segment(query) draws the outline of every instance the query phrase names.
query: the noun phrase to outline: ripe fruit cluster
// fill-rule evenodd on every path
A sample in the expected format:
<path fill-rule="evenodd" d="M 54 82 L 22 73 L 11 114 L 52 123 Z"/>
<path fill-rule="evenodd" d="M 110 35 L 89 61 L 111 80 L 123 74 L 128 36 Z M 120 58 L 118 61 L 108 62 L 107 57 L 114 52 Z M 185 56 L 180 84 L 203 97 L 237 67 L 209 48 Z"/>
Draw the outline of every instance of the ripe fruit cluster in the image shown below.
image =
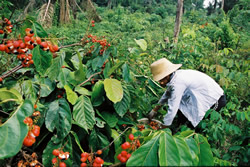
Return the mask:
<path fill-rule="evenodd" d="M 91 21 L 92 25 L 90 26 L 94 27 L 96 25 L 94 23 L 96 22 L 93 20 Z"/>
<path fill-rule="evenodd" d="M 156 130 L 160 129 L 160 126 L 157 122 L 151 121 L 149 124 L 152 129 Z"/>
<path fill-rule="evenodd" d="M 34 37 L 34 31 L 30 28 L 26 28 L 25 33 L 27 34 L 26 35 L 22 40 L 20 36 L 19 35 L 19 39 L 15 40 L 5 40 L 5 43 L 0 44 L 0 51 L 5 52 L 9 54 L 16 54 L 18 59 L 21 61 L 22 61 L 22 66 L 24 67 L 28 67 L 32 64 L 34 63 L 32 59 L 32 54 L 30 53 L 33 48 L 38 45 L 40 45 L 40 48 L 44 50 L 45 51 L 50 51 L 53 53 L 58 51 L 59 49 L 57 45 L 53 45 L 50 41 L 42 41 L 40 37 Z"/>
<path fill-rule="evenodd" d="M 12 26 L 11 21 L 6 18 L 4 18 L 4 23 L 3 27 L 4 25 L 3 29 L 0 29 L 0 34 L 4 34 L 4 33 L 8 34 L 12 32 L 13 24 Z"/>
<path fill-rule="evenodd" d="M 41 167 L 40 163 L 41 164 L 38 160 L 37 161 L 38 157 L 37 155 L 34 151 L 31 155 L 24 153 L 23 152 L 25 159 L 26 160 L 19 160 L 17 166 L 18 167 L 25 167 L 29 166 L 36 167 Z"/>
<path fill-rule="evenodd" d="M 93 154 L 94 153 L 90 153 L 84 152 L 81 154 L 81 159 L 80 159 L 82 163 L 81 163 L 80 167 L 88 167 L 86 166 L 100 167 L 104 164 L 104 160 L 101 158 L 97 156 L 94 155 L 100 155 L 102 154 L 102 150 L 98 150 L 97 152 Z"/>
<path fill-rule="evenodd" d="M 140 147 L 140 142 L 137 138 L 135 141 L 134 136 L 135 135 L 131 134 L 129 136 L 129 141 L 130 139 L 131 143 L 127 141 L 122 144 L 121 146 L 123 150 L 119 155 L 118 153 L 117 159 L 122 163 L 126 163 L 129 158 L 131 157 L 131 153 L 128 153 L 135 150 L 139 147 Z"/>
<path fill-rule="evenodd" d="M 40 135 L 40 127 L 37 125 L 33 125 L 33 121 L 30 117 L 26 117 L 24 120 L 24 123 L 28 125 L 29 127 L 28 135 L 24 138 L 23 145 L 29 147 L 31 146 L 35 143 L 36 139 L 34 139 Z"/>
<path fill-rule="evenodd" d="M 61 149 L 54 149 L 52 152 L 53 155 L 55 156 L 52 160 L 53 167 L 66 167 L 66 163 L 64 161 L 68 159 L 69 157 L 69 152 L 63 152 L 63 150 Z"/>
<path fill-rule="evenodd" d="M 102 55 L 105 50 L 112 45 L 106 41 L 108 40 L 106 40 L 104 35 L 102 38 L 103 39 L 101 39 L 96 36 L 92 36 L 94 35 L 90 34 L 86 37 L 88 37 L 88 40 L 85 41 L 85 43 L 89 43 L 90 42 L 95 43 L 99 43 L 102 47 L 100 50 L 100 55 Z M 89 54 L 90 53 L 93 51 L 94 47 L 94 45 L 90 46 Z M 84 39 L 81 40 L 84 41 Z"/>

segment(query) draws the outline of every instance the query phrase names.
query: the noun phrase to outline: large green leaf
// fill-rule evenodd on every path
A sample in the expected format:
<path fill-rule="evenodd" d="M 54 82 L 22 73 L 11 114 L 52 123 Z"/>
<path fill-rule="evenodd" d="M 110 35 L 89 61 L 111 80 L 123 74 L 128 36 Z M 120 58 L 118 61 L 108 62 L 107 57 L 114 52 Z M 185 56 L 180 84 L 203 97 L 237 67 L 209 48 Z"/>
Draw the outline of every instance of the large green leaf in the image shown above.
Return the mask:
<path fill-rule="evenodd" d="M 69 159 L 65 161 L 64 161 L 68 166 L 72 166 L 72 142 L 70 136 L 67 136 L 63 141 L 58 143 L 57 141 L 57 137 L 56 135 L 51 138 L 46 147 L 43 151 L 42 158 L 43 165 L 47 167 L 52 166 L 53 166 L 52 161 L 52 160 L 55 156 L 52 153 L 54 149 L 63 149 L 64 152 L 69 152 L 70 154 Z"/>
<path fill-rule="evenodd" d="M 14 101 L 18 103 L 21 103 L 23 99 L 21 94 L 15 89 L 11 88 L 13 89 L 1 88 L 0 91 L 0 104 L 3 103 L 10 101 Z"/>
<path fill-rule="evenodd" d="M 111 128 L 115 127 L 118 121 L 118 119 L 116 114 L 111 114 L 113 113 L 103 111 L 102 113 L 101 111 L 101 114 L 104 119 Z"/>
<path fill-rule="evenodd" d="M 105 79 L 104 82 L 104 88 L 106 92 L 107 97 L 113 102 L 115 103 L 121 101 L 121 100 L 123 97 L 123 89 L 120 81 L 119 81 L 115 79 Z"/>
<path fill-rule="evenodd" d="M 47 33 L 40 24 L 36 22 L 31 22 L 33 23 L 32 28 L 32 29 L 34 32 L 35 36 L 44 37 L 48 37 L 48 34 Z"/>
<path fill-rule="evenodd" d="M 52 62 L 52 56 L 51 52 L 44 51 L 38 46 L 40 45 L 36 46 L 32 51 L 33 58 L 32 56 L 32 58 L 34 62 L 35 68 L 36 66 L 36 71 L 38 71 L 41 75 L 45 74 L 46 71 L 50 66 Z"/>
<path fill-rule="evenodd" d="M 123 88 L 124 92 L 123 97 L 121 101 L 114 104 L 114 107 L 119 116 L 123 117 L 126 113 L 130 107 L 131 99 L 130 94 L 128 89 L 124 86 Z"/>
<path fill-rule="evenodd" d="M 196 134 L 195 137 L 195 139 L 198 144 L 200 149 L 199 154 L 200 152 L 199 157 L 199 165 L 202 166 L 212 166 L 214 165 L 214 161 L 212 152 L 209 144 L 206 139 L 206 138 L 199 134 Z"/>
<path fill-rule="evenodd" d="M 62 140 L 65 136 L 67 136 L 70 131 L 72 125 L 71 124 L 72 119 L 71 116 L 71 112 L 70 107 L 68 103 L 65 99 L 61 98 L 62 99 L 56 100 L 54 101 L 49 104 L 49 106 L 45 119 L 45 124 L 47 128 L 50 132 L 52 132 L 56 129 L 58 140 Z"/>
<path fill-rule="evenodd" d="M 66 92 L 68 102 L 69 101 L 73 106 L 75 104 L 78 98 L 77 94 L 67 85 L 65 85 L 64 88 Z"/>
<path fill-rule="evenodd" d="M 65 57 L 65 53 L 63 52 L 62 54 L 54 59 L 53 58 L 52 65 L 47 69 L 46 74 L 51 80 L 56 80 L 58 77 L 59 72 L 60 74 L 61 68 L 62 67 Z"/>
<path fill-rule="evenodd" d="M 135 41 L 140 47 L 143 51 L 146 51 L 147 47 L 147 43 L 144 39 L 140 39 L 138 40 L 134 39 Z"/>
<path fill-rule="evenodd" d="M 159 144 L 159 140 L 161 135 L 159 134 L 153 138 L 145 144 L 138 148 L 132 155 L 127 162 L 126 166 L 159 166 L 158 155 Z"/>
<path fill-rule="evenodd" d="M 130 72 L 129 67 L 127 63 L 125 63 L 122 67 L 123 73 L 122 74 L 123 78 L 126 82 L 130 82 L 131 80 Z"/>
<path fill-rule="evenodd" d="M 41 89 L 40 92 L 40 97 L 47 97 L 55 88 L 55 82 L 53 82 L 48 78 L 42 78 L 38 79 L 38 81 L 39 83 L 37 84 L 40 84 Z"/>
<path fill-rule="evenodd" d="M 77 70 L 74 72 L 75 80 L 79 83 L 83 82 L 86 78 L 87 68 L 86 66 L 82 64 L 82 60 L 79 52 L 77 51 L 76 51 L 77 53 L 79 65 L 78 66 L 78 70 Z"/>
<path fill-rule="evenodd" d="M 30 80 L 25 80 L 22 84 L 22 90 L 25 97 L 31 99 L 36 99 L 37 97 L 37 93 L 39 90 L 39 85 L 35 84 Z"/>
<path fill-rule="evenodd" d="M 177 137 L 174 138 L 177 145 L 179 151 L 180 161 L 180 165 L 183 166 L 191 166 L 193 165 L 192 158 L 190 151 L 190 150 L 187 144 L 183 138 L 177 136 Z"/>
<path fill-rule="evenodd" d="M 92 130 L 95 124 L 95 115 L 93 107 L 89 98 L 83 95 L 79 97 L 75 105 L 74 104 L 73 113 L 73 117 L 74 119 L 77 123 L 79 125 L 87 131 L 90 130 Z"/>
<path fill-rule="evenodd" d="M 71 71 L 69 69 L 63 68 L 59 74 L 58 79 L 59 81 L 58 86 L 59 88 L 63 88 L 64 86 L 68 84 L 68 85 L 72 84 L 70 82 L 70 77 L 71 79 L 70 73 Z"/>
<path fill-rule="evenodd" d="M 186 138 L 185 140 L 187 144 L 189 147 L 192 157 L 193 165 L 196 166 L 198 165 L 199 161 L 199 147 L 195 140 L 194 139 L 190 137 L 191 138 Z"/>
<path fill-rule="evenodd" d="M 5 123 L 0 126 L 0 159 L 11 157 L 18 153 L 22 146 L 23 141 L 28 132 L 28 127 L 23 121 L 24 119 L 32 114 L 33 110 L 33 105 L 30 100 L 25 100 L 17 109 L 14 113 Z"/>
<path fill-rule="evenodd" d="M 162 133 L 160 138 L 159 145 L 159 153 L 158 151 L 159 157 L 159 162 L 160 166 L 180 166 L 180 160 L 179 151 L 173 136 L 170 133 L 166 132 L 164 133 Z"/>
<path fill-rule="evenodd" d="M 77 92 L 82 95 L 86 95 L 91 96 L 92 92 L 91 92 L 87 89 L 83 87 L 77 86 L 75 88 L 75 92 Z"/>
<path fill-rule="evenodd" d="M 93 105 L 94 106 L 98 106 L 105 100 L 104 98 L 104 94 L 105 94 L 103 81 L 99 80 L 101 81 L 99 81 L 94 85 L 91 97 L 91 101 Z"/>
<path fill-rule="evenodd" d="M 89 137 L 89 145 L 92 149 L 93 151 L 97 151 L 98 149 L 102 149 L 110 144 L 110 143 L 107 137 L 101 133 L 97 131 L 94 128 L 91 132 L 91 133 Z M 107 150 L 104 150 L 103 155 L 104 156 L 106 156 L 109 151 L 109 149 L 105 149 Z"/>

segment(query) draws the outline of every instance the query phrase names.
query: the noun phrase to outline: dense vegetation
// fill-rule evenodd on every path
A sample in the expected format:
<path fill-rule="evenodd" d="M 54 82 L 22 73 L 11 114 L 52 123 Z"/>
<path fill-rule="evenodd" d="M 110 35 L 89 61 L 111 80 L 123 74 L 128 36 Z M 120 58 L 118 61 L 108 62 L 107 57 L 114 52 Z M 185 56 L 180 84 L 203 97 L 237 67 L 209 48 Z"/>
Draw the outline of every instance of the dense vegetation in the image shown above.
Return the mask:
<path fill-rule="evenodd" d="M 217 5 L 211 4 L 207 9 L 203 9 L 203 0 L 184 0 L 184 11 L 178 43 L 172 41 L 174 29 L 177 2 L 173 0 L 149 0 L 141 1 L 119 0 L 92 0 L 96 13 L 91 13 L 86 8 L 84 1 L 66 1 L 71 5 L 77 3 L 78 7 L 71 7 L 69 11 L 69 20 L 62 22 L 62 12 L 61 1 L 55 0 L 50 2 L 52 6 L 47 7 L 47 1 L 41 1 L 32 5 L 33 9 L 26 8 L 31 1 L 3 0 L 0 4 L 1 26 L 0 43 L 0 166 L 14 166 L 34 163 L 38 166 L 59 166 L 59 161 L 64 162 L 69 166 L 80 166 L 82 162 L 97 166 L 101 164 L 113 166 L 164 166 L 229 165 L 236 166 L 249 164 L 249 90 L 249 27 L 249 8 L 247 0 L 233 0 L 224 4 L 224 10 L 221 9 L 221 3 L 216 1 Z M 226 106 L 219 112 L 210 109 L 198 126 L 199 132 L 195 129 L 190 129 L 185 125 L 178 126 L 175 122 L 170 128 L 161 130 L 153 124 L 148 125 L 140 124 L 137 120 L 145 117 L 157 102 L 164 91 L 157 83 L 152 80 L 149 65 L 156 60 L 165 57 L 175 63 L 183 63 L 183 69 L 194 69 L 204 72 L 216 80 L 224 90 L 228 101 Z M 24 43 L 28 53 L 22 53 L 21 46 L 13 49 L 7 44 L 20 40 Z M 161 121 L 167 110 L 167 104 L 157 115 L 157 119 Z M 93 15 L 98 15 L 101 19 L 97 21 Z M 56 153 L 58 148 L 62 153 Z"/>

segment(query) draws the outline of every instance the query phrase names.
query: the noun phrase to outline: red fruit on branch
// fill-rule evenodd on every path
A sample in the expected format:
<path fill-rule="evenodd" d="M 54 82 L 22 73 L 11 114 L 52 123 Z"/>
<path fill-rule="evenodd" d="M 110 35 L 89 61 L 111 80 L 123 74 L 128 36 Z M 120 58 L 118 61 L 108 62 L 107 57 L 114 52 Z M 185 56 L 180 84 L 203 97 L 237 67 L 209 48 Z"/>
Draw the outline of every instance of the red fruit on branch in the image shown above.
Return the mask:
<path fill-rule="evenodd" d="M 85 163 L 81 163 L 80 167 L 87 167 L 87 164 Z"/>
<path fill-rule="evenodd" d="M 23 145 L 28 147 L 32 146 L 35 142 L 36 141 L 35 138 L 29 135 L 27 135 L 24 140 L 23 143 Z"/>
<path fill-rule="evenodd" d="M 59 167 L 66 167 L 66 163 L 64 162 L 60 162 L 59 165 Z"/>
<path fill-rule="evenodd" d="M 3 80 L 0 76 L 0 82 L 4 81 Z"/>
<path fill-rule="evenodd" d="M 33 125 L 33 121 L 30 117 L 26 117 L 24 120 L 24 123 L 28 125 L 28 126 L 32 126 Z"/>
<path fill-rule="evenodd" d="M 132 134 L 131 135 L 130 133 L 129 138 L 132 142 L 134 139 L 134 135 Z"/>
<path fill-rule="evenodd" d="M 90 22 L 93 24 L 96 22 L 93 20 Z"/>
<path fill-rule="evenodd" d="M 5 51 L 6 49 L 6 45 L 2 44 L 0 44 L 0 51 Z"/>
<path fill-rule="evenodd" d="M 60 152 L 59 149 L 54 149 L 52 152 L 53 155 L 58 156 L 59 156 Z"/>
<path fill-rule="evenodd" d="M 40 127 L 38 125 L 34 125 L 33 130 L 32 128 L 32 132 L 36 137 L 40 135 Z"/>
<path fill-rule="evenodd" d="M 56 157 L 52 159 L 52 164 L 58 163 L 57 162 L 57 158 Z"/>
<path fill-rule="evenodd" d="M 96 153 L 99 155 L 103 154 L 102 153 L 102 150 L 98 150 Z"/>
<path fill-rule="evenodd" d="M 0 30 L 0 34 L 4 34 L 4 32 L 1 28 Z"/>

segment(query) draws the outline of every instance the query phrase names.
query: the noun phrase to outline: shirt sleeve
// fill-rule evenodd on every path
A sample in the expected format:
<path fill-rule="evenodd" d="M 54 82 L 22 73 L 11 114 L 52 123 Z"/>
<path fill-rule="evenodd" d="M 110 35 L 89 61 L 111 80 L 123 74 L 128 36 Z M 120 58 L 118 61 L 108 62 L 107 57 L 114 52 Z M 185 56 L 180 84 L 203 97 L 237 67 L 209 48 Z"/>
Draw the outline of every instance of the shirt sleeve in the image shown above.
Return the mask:
<path fill-rule="evenodd" d="M 175 83 L 172 89 L 170 98 L 168 100 L 168 112 L 164 117 L 163 121 L 165 126 L 167 126 L 171 125 L 173 120 L 176 115 L 179 108 L 180 104 L 183 94 L 186 89 L 186 85 L 182 83 Z"/>
<path fill-rule="evenodd" d="M 167 89 L 162 96 L 158 102 L 158 104 L 164 105 L 168 100 L 170 97 L 173 91 L 173 85 L 172 87 L 171 85 L 167 87 Z"/>

